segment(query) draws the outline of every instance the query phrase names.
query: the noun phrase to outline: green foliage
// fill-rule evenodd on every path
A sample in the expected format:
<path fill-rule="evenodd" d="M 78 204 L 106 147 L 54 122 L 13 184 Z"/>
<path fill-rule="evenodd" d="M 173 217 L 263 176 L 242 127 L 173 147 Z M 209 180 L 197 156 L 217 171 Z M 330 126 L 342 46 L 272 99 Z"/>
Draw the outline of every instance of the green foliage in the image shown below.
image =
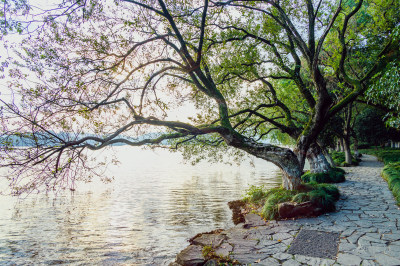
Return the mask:
<path fill-rule="evenodd" d="M 302 189 L 298 191 L 294 190 L 286 190 L 282 188 L 275 188 L 264 191 L 264 187 L 259 187 L 253 186 L 247 191 L 245 200 L 249 202 L 259 204 L 264 201 L 264 205 L 262 209 L 262 215 L 265 219 L 270 220 L 279 219 L 278 204 L 285 202 L 292 202 L 301 203 L 311 201 L 318 207 L 328 212 L 335 210 L 335 203 L 339 198 L 340 194 L 338 189 L 336 186 L 328 184 L 320 184 L 313 182 L 305 184 Z M 256 201 L 252 201 L 252 199 L 256 199 Z"/>
<path fill-rule="evenodd" d="M 349 166 L 345 161 L 345 156 L 344 152 L 331 151 L 330 154 L 336 165 L 343 167 Z M 357 165 L 359 164 L 360 160 L 361 159 L 358 159 L 354 158 L 354 154 L 352 157 L 352 165 L 358 166 Z"/>
<path fill-rule="evenodd" d="M 282 188 L 278 188 L 280 189 L 276 189 L 270 190 L 267 194 L 267 195 L 264 206 L 262 210 L 262 214 L 265 219 L 270 220 L 276 219 L 279 218 L 278 211 L 278 204 L 281 203 L 285 202 L 292 201 L 292 198 L 296 195 L 296 191 L 286 190 Z"/>
<path fill-rule="evenodd" d="M 328 194 L 325 190 L 321 189 L 317 189 L 319 190 L 313 190 L 308 193 L 310 198 L 310 201 L 320 207 L 328 211 L 333 211 L 335 208 L 333 202 L 334 204 L 334 200 L 332 196 Z"/>
<path fill-rule="evenodd" d="M 391 190 L 396 200 L 398 205 L 400 205 L 400 149 L 382 149 L 378 150 L 370 149 L 365 150 L 361 152 L 370 154 L 375 155 L 382 161 L 383 161 L 385 165 L 381 173 L 383 178 L 387 181 L 389 189 Z"/>
<path fill-rule="evenodd" d="M 383 120 L 385 113 L 374 108 L 368 108 L 364 110 L 357 116 L 354 127 L 354 132 L 356 133 L 358 140 L 367 143 L 374 145 L 377 145 L 387 140 L 389 135 L 388 134 L 388 130 L 384 124 Z"/>
<path fill-rule="evenodd" d="M 310 200 L 310 197 L 308 193 L 302 192 L 297 194 L 292 198 L 293 203 L 294 202 L 299 203 L 305 202 Z"/>
<path fill-rule="evenodd" d="M 372 102 L 376 104 L 380 104 L 385 106 L 392 110 L 392 113 L 388 114 L 390 118 L 388 121 L 388 125 L 396 128 L 400 128 L 400 119 L 394 114 L 399 114 L 400 112 L 400 59 L 396 62 L 392 62 L 385 68 L 383 72 L 380 76 L 376 78 L 375 82 L 369 88 L 366 94 L 367 98 Z"/>
<path fill-rule="evenodd" d="M 307 172 L 301 177 L 302 181 L 308 183 L 308 182 L 325 183 L 337 183 L 344 182 L 345 180 L 345 172 L 343 169 L 339 168 L 331 168 L 331 170 L 325 173 L 313 173 Z"/>
<path fill-rule="evenodd" d="M 248 202 L 252 202 L 254 203 L 258 202 L 266 197 L 267 193 L 264 187 L 265 186 L 258 186 L 252 185 L 251 187 L 246 190 L 244 200 Z"/>

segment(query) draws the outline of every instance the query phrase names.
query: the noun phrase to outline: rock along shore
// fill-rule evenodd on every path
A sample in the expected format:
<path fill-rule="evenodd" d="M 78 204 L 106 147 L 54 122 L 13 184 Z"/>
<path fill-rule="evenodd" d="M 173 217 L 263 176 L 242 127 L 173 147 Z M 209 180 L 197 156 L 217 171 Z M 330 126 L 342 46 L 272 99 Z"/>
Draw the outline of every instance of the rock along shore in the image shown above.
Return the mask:
<path fill-rule="evenodd" d="M 314 218 L 266 222 L 255 214 L 248 214 L 245 218 L 245 222 L 226 230 L 218 230 L 214 232 L 201 234 L 193 238 L 190 245 L 178 254 L 175 262 L 169 265 L 218 265 L 214 259 L 206 260 L 203 256 L 203 252 L 226 259 L 241 265 L 318 265 L 400 265 L 400 210 L 395 201 L 385 182 L 380 175 L 383 165 L 373 156 L 365 155 L 359 167 L 347 167 L 347 181 L 338 185 L 341 193 L 341 198 L 337 203 L 337 211 Z"/>

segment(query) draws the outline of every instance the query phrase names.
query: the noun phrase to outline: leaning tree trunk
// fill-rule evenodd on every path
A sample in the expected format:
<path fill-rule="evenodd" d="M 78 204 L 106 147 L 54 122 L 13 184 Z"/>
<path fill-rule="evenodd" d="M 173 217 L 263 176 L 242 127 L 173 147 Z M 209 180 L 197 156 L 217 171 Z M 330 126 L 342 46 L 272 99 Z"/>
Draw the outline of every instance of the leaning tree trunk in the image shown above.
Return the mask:
<path fill-rule="evenodd" d="M 300 188 L 301 183 L 301 179 L 302 169 L 298 160 L 295 154 L 289 149 L 276 146 L 269 144 L 259 143 L 249 138 L 244 137 L 238 134 L 231 133 L 223 136 L 227 144 L 234 147 L 238 148 L 251 154 L 257 157 L 273 163 L 281 169 L 283 176 L 282 184 L 285 189 L 290 190 L 296 190 Z"/>
<path fill-rule="evenodd" d="M 306 156 L 308 161 L 309 161 L 310 167 L 310 172 L 313 173 L 323 173 L 328 172 L 331 168 L 330 164 L 329 163 L 324 155 L 322 150 L 320 146 L 316 143 L 312 143 L 314 144 L 311 144 L 307 152 Z"/>
<path fill-rule="evenodd" d="M 317 142 L 319 146 L 320 147 L 323 154 L 328 162 L 331 168 L 332 167 L 336 167 L 336 165 L 333 159 L 329 153 L 329 151 L 325 148 L 327 147 L 325 147 L 318 142 Z"/>

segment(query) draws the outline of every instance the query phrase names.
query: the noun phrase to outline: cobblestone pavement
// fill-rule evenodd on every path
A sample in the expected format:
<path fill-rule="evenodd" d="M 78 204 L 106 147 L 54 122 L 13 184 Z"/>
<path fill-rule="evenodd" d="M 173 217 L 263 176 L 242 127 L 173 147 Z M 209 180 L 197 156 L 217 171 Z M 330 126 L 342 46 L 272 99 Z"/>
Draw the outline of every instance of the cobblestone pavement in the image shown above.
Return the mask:
<path fill-rule="evenodd" d="M 342 196 L 337 205 L 337 212 L 331 213 L 314 218 L 280 221 L 271 221 L 266 224 L 257 216 L 253 214 L 247 218 L 247 224 L 240 224 L 235 227 L 216 234 L 204 235 L 183 251 L 177 257 L 177 262 L 181 264 L 201 264 L 202 257 L 201 252 L 203 245 L 212 245 L 217 254 L 224 256 L 228 255 L 243 264 L 254 265 L 295 265 L 400 265 L 400 210 L 388 188 L 387 184 L 380 175 L 383 165 L 372 156 L 364 155 L 359 167 L 351 167 L 345 168 L 347 181 L 338 185 Z M 338 248 L 338 253 L 336 259 L 327 259 L 289 254 L 287 251 L 295 237 L 302 229 L 341 233 Z"/>

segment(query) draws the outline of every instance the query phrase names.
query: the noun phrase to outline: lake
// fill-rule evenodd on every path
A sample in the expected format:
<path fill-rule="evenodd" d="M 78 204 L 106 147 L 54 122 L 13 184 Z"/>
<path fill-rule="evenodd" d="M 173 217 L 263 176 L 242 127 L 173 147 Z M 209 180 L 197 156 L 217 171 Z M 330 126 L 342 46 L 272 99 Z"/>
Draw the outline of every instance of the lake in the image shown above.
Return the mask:
<path fill-rule="evenodd" d="M 82 185 L 74 192 L 63 192 L 56 196 L 30 195 L 22 199 L 9 196 L 0 196 L 0 262 L 5 265 L 50 264 L 85 265 L 167 265 L 174 260 L 176 254 L 188 245 L 187 240 L 198 233 L 233 226 L 227 202 L 240 198 L 249 186 L 263 184 L 269 187 L 280 186 L 279 168 L 261 159 L 254 159 L 255 168 L 246 163 L 239 165 L 211 164 L 204 162 L 197 165 L 183 164 L 181 155 L 160 149 L 153 151 L 122 146 L 114 148 L 118 155 L 121 165 L 108 167 L 107 175 L 114 176 L 115 180 L 109 184 L 94 182 Z"/>

